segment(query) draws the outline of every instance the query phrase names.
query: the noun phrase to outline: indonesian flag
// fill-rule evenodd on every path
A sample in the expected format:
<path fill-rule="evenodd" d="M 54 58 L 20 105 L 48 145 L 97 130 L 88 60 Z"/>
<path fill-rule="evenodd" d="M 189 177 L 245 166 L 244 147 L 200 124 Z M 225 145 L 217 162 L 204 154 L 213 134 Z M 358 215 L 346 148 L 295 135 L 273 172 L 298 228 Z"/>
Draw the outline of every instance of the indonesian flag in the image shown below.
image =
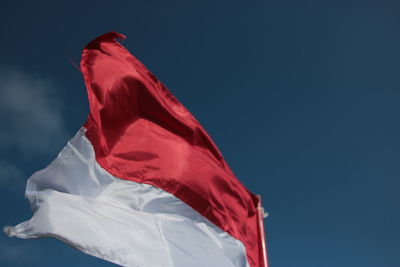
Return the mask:
<path fill-rule="evenodd" d="M 180 267 L 237 266 L 267 267 L 260 200 L 245 188 L 234 175 L 214 143 L 199 123 L 150 71 L 125 49 L 116 39 L 125 39 L 123 35 L 112 32 L 96 38 L 84 48 L 80 66 L 87 89 L 90 107 L 90 113 L 87 121 L 49 166 L 31 176 L 27 182 L 26 195 L 34 213 L 32 218 L 13 227 L 5 227 L 5 232 L 10 236 L 24 238 L 55 237 L 86 253 L 123 266 L 176 266 Z"/>

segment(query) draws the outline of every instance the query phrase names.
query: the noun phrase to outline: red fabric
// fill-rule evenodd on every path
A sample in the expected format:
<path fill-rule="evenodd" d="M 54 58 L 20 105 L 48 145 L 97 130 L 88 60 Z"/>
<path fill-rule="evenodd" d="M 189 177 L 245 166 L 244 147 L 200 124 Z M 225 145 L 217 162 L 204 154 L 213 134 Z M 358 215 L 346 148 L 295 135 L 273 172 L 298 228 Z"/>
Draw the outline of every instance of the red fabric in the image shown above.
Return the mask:
<path fill-rule="evenodd" d="M 218 149 L 201 125 L 171 93 L 140 62 L 115 40 L 125 36 L 112 32 L 96 38 L 83 49 L 81 68 L 87 88 L 90 106 L 90 114 L 85 126 L 87 130 L 86 135 L 93 145 L 98 163 L 111 174 L 119 178 L 147 184 L 163 189 L 179 198 L 219 227 L 245 244 L 248 261 L 251 266 L 263 266 L 261 247 L 261 236 L 258 229 L 257 210 L 258 199 L 241 184 L 231 171 Z"/>

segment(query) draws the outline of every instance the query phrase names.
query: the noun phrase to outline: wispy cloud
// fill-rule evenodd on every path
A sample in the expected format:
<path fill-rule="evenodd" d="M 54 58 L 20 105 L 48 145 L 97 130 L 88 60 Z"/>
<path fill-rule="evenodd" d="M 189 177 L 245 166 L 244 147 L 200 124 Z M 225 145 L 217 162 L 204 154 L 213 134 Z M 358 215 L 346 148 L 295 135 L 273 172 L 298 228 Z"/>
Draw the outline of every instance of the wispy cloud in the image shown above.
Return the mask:
<path fill-rule="evenodd" d="M 26 242 L 26 240 L 11 239 L 2 236 L 0 239 L 0 254 L 1 262 L 5 263 L 20 264 L 26 264 L 36 259 L 38 255 L 42 255 L 41 251 L 38 250 L 36 245 L 30 242 Z M 27 256 L 27 252 L 29 252 L 29 256 Z"/>
<path fill-rule="evenodd" d="M 23 189 L 26 182 L 26 172 L 23 171 L 27 161 L 39 156 L 44 156 L 50 152 L 54 153 L 54 149 L 61 140 L 66 140 L 65 126 L 62 115 L 62 105 L 57 94 L 57 87 L 51 79 L 22 71 L 17 69 L 5 68 L 0 68 L 0 180 L 0 185 L 13 185 L 3 187 L 4 190 L 14 188 Z"/>
<path fill-rule="evenodd" d="M 57 95 L 57 88 L 50 79 L 31 74 L 17 69 L 6 69 L 0 69 L 0 122 L 2 126 L 0 133 L 0 147 L 10 149 L 16 150 L 24 156 L 42 154 L 48 152 L 54 145 L 59 138 L 65 138 L 65 128 L 61 112 L 61 107 Z"/>
<path fill-rule="evenodd" d="M 14 164 L 9 162 L 3 161 L 4 162 L 0 162 L 0 184 L 10 184 L 14 186 L 15 187 L 23 187 L 26 181 L 26 179 L 23 175 L 22 171 Z"/>

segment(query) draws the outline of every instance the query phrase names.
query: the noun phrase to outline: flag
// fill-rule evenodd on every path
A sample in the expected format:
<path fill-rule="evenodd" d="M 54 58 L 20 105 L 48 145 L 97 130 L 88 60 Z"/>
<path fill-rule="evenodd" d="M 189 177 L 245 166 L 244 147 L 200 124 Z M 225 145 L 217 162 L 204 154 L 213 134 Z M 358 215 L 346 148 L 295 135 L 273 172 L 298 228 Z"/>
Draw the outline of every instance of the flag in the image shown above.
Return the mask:
<path fill-rule="evenodd" d="M 86 253 L 123 266 L 219 266 L 237 266 L 266 267 L 263 231 L 259 198 L 246 189 L 234 175 L 216 146 L 201 125 L 191 114 L 152 73 L 116 40 L 126 38 L 119 33 L 111 32 L 96 38 L 84 48 L 80 65 L 88 93 L 90 112 L 86 123 L 68 143 L 50 165 L 32 175 L 27 182 L 26 194 L 34 214 L 32 218 L 13 227 L 5 227 L 4 231 L 10 236 L 22 238 L 55 237 Z"/>

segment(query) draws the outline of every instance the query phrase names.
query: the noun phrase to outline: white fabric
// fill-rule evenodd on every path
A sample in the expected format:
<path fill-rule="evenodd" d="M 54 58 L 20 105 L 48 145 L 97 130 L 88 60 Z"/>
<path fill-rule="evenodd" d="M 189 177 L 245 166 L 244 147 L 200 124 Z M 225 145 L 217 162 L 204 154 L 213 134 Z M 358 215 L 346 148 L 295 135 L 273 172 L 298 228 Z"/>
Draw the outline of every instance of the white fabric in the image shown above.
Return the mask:
<path fill-rule="evenodd" d="M 83 127 L 48 167 L 34 174 L 28 181 L 26 192 L 34 214 L 30 220 L 13 227 L 5 227 L 4 231 L 10 236 L 22 238 L 56 237 L 88 254 L 125 266 L 147 266 L 151 267 L 164 266 L 193 267 L 218 266 L 248 266 L 245 249 L 242 243 L 217 227 L 182 201 L 167 192 L 149 185 L 122 180 L 114 177 L 99 166 L 96 160 L 93 148 L 85 135 L 85 130 Z"/>

